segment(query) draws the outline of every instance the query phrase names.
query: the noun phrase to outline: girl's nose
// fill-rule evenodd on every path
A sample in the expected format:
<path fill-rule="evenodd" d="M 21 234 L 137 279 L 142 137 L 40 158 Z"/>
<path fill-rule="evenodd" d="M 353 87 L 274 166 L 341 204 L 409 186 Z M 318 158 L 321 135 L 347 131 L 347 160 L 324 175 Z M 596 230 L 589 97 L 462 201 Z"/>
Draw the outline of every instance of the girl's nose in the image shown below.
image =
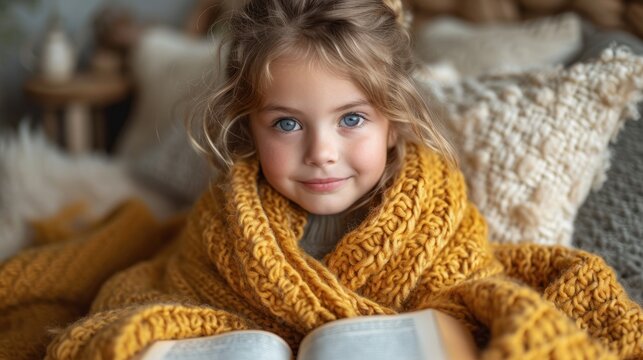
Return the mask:
<path fill-rule="evenodd" d="M 337 145 L 332 137 L 322 132 L 317 132 L 316 134 L 312 134 L 307 140 L 305 158 L 306 165 L 321 167 L 336 163 L 339 157 L 338 143 Z"/>

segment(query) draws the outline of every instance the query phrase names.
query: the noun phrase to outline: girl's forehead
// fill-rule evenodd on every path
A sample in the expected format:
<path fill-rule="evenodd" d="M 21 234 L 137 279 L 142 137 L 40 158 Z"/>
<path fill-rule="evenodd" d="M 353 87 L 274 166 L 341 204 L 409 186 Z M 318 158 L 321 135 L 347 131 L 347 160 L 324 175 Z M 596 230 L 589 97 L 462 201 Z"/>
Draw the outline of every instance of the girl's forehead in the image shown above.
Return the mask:
<path fill-rule="evenodd" d="M 279 76 L 282 72 L 286 73 L 291 69 L 295 67 L 316 73 L 329 73 L 336 77 L 344 79 L 356 84 L 355 78 L 351 76 L 347 66 L 340 63 L 331 64 L 320 56 L 308 53 L 293 52 L 282 54 L 268 62 L 265 67 L 260 81 L 264 90 L 270 87 L 274 80 L 275 76 Z"/>
<path fill-rule="evenodd" d="M 379 74 L 369 74 L 363 69 L 357 69 L 350 66 L 347 62 L 342 60 L 341 54 L 332 52 L 321 47 L 307 46 L 292 46 L 294 47 L 279 50 L 277 49 L 260 64 L 260 72 L 254 83 L 257 97 L 255 98 L 261 106 L 265 105 L 266 98 L 272 91 L 275 84 L 281 80 L 278 76 L 288 76 L 294 68 L 315 74 L 325 74 L 331 77 L 349 81 L 371 105 L 378 107 L 382 104 L 374 99 L 379 98 L 378 93 L 385 90 L 380 85 L 385 83 Z"/>

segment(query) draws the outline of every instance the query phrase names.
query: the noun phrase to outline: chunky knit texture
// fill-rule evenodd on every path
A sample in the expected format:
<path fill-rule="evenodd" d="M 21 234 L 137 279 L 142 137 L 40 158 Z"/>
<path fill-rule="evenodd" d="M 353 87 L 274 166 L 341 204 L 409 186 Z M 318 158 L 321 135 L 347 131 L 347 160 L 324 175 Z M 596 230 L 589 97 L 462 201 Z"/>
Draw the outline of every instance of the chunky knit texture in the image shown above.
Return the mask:
<path fill-rule="evenodd" d="M 640 117 L 635 104 L 641 99 L 643 88 L 643 57 L 632 54 L 626 47 L 607 48 L 595 61 L 575 64 L 571 67 L 505 75 L 480 77 L 445 86 L 438 86 L 430 82 L 424 83 L 427 93 L 445 106 L 445 130 L 453 142 L 461 158 L 461 165 L 470 189 L 472 201 L 478 206 L 488 222 L 491 241 L 571 245 L 574 216 L 592 188 L 598 188 L 603 183 L 610 156 L 608 144 L 619 132 L 626 119 Z"/>
<path fill-rule="evenodd" d="M 527 359 L 564 358 L 605 359 L 642 357 L 643 326 L 641 308 L 627 298 L 611 271 L 600 258 L 580 251 L 535 245 L 489 245 L 484 219 L 468 200 L 462 174 L 448 166 L 439 155 L 409 145 L 401 172 L 384 194 L 381 201 L 356 228 L 343 236 L 336 248 L 319 262 L 298 247 L 308 216 L 259 178 L 258 161 L 250 160 L 237 163 L 224 190 L 214 188 L 199 200 L 185 222 L 178 220 L 164 226 L 155 223 L 138 203 L 126 204 L 103 222 L 75 238 L 25 251 L 0 266 L 0 358 L 34 359 L 46 355 L 47 359 L 128 359 L 155 340 L 204 336 L 239 329 L 259 328 L 282 335 L 295 351 L 304 334 L 331 320 L 362 315 L 389 314 L 431 307 L 461 319 L 474 334 L 485 359 Z"/>

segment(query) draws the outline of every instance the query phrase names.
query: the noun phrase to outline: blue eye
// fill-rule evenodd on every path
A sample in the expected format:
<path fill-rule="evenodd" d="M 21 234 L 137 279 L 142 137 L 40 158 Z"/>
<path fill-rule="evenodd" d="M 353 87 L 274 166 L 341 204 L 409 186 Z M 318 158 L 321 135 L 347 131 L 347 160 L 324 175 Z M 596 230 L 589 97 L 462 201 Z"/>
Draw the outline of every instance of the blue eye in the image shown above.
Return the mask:
<path fill-rule="evenodd" d="M 358 114 L 354 113 L 350 113 L 343 116 L 340 121 L 340 126 L 350 128 L 358 127 L 362 126 L 365 120 L 364 117 Z"/>
<path fill-rule="evenodd" d="M 277 121 L 274 125 L 278 130 L 285 132 L 290 132 L 301 129 L 301 127 L 297 121 L 293 119 L 289 118 L 285 118 Z"/>

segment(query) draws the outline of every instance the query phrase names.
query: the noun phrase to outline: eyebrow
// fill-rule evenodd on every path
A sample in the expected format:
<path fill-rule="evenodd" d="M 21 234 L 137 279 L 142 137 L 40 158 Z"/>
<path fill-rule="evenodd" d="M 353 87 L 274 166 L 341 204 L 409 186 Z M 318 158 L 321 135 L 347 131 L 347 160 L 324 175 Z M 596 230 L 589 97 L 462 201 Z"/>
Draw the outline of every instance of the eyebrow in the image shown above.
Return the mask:
<path fill-rule="evenodd" d="M 296 113 L 302 113 L 299 110 L 285 106 L 280 105 L 276 104 L 268 104 L 259 110 L 260 112 L 269 111 L 279 112 Z M 370 105 L 370 102 L 364 99 L 359 99 L 343 105 L 342 105 L 332 111 L 338 113 L 339 112 L 347 110 L 351 108 L 357 107 L 359 106 Z"/>

